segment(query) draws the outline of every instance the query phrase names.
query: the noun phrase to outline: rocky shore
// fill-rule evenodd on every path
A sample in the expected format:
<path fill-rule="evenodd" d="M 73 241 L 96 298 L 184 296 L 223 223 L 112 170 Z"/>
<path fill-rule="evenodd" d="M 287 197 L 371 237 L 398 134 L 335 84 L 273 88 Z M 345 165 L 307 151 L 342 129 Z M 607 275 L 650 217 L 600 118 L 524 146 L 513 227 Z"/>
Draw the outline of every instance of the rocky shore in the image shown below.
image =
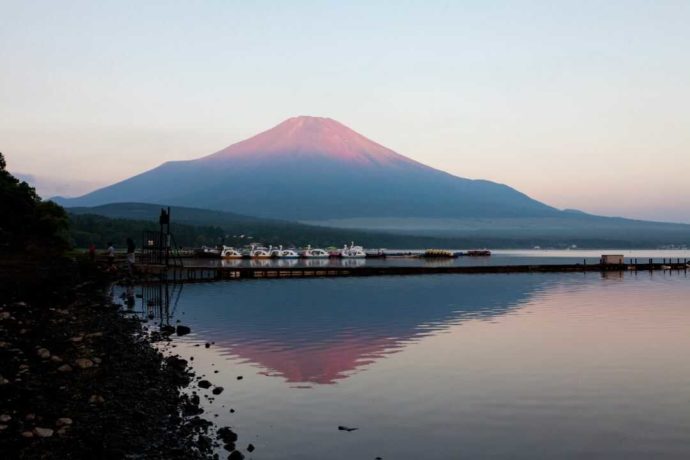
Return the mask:
<path fill-rule="evenodd" d="M 218 430 L 212 423 L 200 416 L 199 398 L 182 391 L 195 379 L 186 361 L 176 356 L 165 356 L 155 347 L 137 319 L 125 317 L 107 295 L 108 287 L 114 280 L 88 264 L 65 260 L 46 264 L 0 262 L 0 450 L 3 458 L 31 459 L 84 458 L 198 459 L 219 458 L 213 451 L 224 444 L 229 451 L 237 437 L 228 426 Z M 239 451 L 233 451 L 230 458 L 243 458 Z"/>

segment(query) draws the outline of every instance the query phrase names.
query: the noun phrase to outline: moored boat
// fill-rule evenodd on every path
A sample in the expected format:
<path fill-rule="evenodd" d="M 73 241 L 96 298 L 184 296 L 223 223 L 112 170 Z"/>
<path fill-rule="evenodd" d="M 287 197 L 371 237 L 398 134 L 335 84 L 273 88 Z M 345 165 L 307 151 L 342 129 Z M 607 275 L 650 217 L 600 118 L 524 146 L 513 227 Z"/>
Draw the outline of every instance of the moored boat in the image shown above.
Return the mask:
<path fill-rule="evenodd" d="M 383 258 L 387 257 L 387 255 L 385 251 L 385 249 L 379 249 L 375 250 L 365 251 L 367 259 L 368 258 Z"/>
<path fill-rule="evenodd" d="M 345 258 L 366 258 L 366 253 L 362 246 L 355 246 L 353 241 L 348 247 L 346 244 L 340 252 L 340 257 Z"/>
<path fill-rule="evenodd" d="M 249 252 L 249 257 L 253 259 L 267 259 L 271 257 L 270 249 L 262 246 L 256 245 L 252 245 Z"/>
<path fill-rule="evenodd" d="M 220 257 L 221 253 L 220 249 L 210 247 L 202 246 L 201 248 L 194 251 L 194 256 L 201 258 L 216 258 Z"/>
<path fill-rule="evenodd" d="M 491 251 L 486 249 L 482 249 L 484 250 L 472 250 L 468 251 L 463 255 L 476 257 L 479 256 L 491 256 Z"/>
<path fill-rule="evenodd" d="M 279 258 L 284 259 L 296 259 L 300 258 L 300 256 L 295 250 L 291 249 L 284 249 L 286 250 L 281 250 L 281 255 L 280 253 Z"/>
<path fill-rule="evenodd" d="M 232 247 L 230 247 L 223 245 L 219 255 L 220 255 L 221 258 L 226 259 L 239 259 L 243 258 L 243 257 L 242 253 L 238 250 Z"/>
<path fill-rule="evenodd" d="M 330 254 L 326 250 L 318 248 L 313 248 L 312 249 L 310 245 L 302 251 L 301 255 L 303 258 L 314 259 L 320 259 L 329 258 Z"/>
<path fill-rule="evenodd" d="M 269 257 L 274 258 L 278 258 L 281 256 L 282 252 L 282 246 L 275 248 L 274 248 L 271 246 L 270 246 L 268 251 L 269 253 Z"/>
<path fill-rule="evenodd" d="M 423 253 L 422 257 L 429 258 L 453 258 L 458 257 L 458 253 L 449 250 L 441 249 L 428 249 Z"/>

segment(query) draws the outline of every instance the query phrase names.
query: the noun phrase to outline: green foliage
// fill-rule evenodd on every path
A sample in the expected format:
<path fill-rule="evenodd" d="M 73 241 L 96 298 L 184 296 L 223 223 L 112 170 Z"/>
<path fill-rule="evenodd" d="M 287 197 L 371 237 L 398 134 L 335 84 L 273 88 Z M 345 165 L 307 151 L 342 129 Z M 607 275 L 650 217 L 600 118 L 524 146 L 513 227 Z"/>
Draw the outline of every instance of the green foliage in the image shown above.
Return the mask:
<path fill-rule="evenodd" d="M 140 239 L 143 231 L 148 230 L 158 231 L 159 227 L 156 222 L 116 218 L 116 219 L 90 214 L 70 214 L 70 239 L 73 245 L 77 247 L 85 248 L 92 244 L 99 248 L 105 248 L 108 242 L 112 242 L 117 247 L 125 247 L 126 238 L 131 238 L 140 246 Z M 211 246 L 221 244 L 224 239 L 225 233 L 221 228 L 212 226 L 196 226 L 180 224 L 172 224 L 171 230 L 178 245 L 185 247 L 198 247 L 204 245 Z"/>
<path fill-rule="evenodd" d="M 42 201 L 33 188 L 27 183 L 16 178 L 6 170 L 6 161 L 0 152 L 0 251 L 7 253 L 17 253 L 28 252 L 32 254 L 43 254 L 52 255 L 61 253 L 68 247 L 66 230 L 68 225 L 67 216 L 63 208 L 52 202 Z"/>

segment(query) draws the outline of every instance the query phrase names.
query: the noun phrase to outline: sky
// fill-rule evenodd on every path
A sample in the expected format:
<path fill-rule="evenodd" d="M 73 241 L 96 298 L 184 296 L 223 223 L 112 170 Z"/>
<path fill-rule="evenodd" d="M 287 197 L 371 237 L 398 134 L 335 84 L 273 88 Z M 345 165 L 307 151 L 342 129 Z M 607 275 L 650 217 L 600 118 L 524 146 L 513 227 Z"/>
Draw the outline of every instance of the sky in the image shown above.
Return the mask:
<path fill-rule="evenodd" d="M 199 158 L 265 130 L 294 115 L 332 117 L 377 142 L 418 161 L 462 177 L 486 179 L 504 183 L 550 205 L 600 214 L 690 223 L 690 1 L 682 1 L 329 1 L 98 1 L 0 1 L 0 147 L 11 171 L 30 179 L 44 196 L 77 195 L 153 168 L 164 161 Z"/>

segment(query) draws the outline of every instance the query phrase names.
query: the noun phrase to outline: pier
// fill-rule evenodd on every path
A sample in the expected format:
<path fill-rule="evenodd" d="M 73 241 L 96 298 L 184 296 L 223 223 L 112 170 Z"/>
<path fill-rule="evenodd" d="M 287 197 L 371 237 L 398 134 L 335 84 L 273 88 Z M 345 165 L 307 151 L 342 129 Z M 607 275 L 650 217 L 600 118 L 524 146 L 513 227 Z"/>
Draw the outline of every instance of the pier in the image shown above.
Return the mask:
<path fill-rule="evenodd" d="M 402 266 L 316 267 L 230 267 L 184 266 L 168 267 L 156 264 L 137 264 L 137 270 L 145 278 L 151 278 L 152 281 L 158 278 L 184 283 L 250 279 L 299 278 L 361 276 L 394 276 L 448 274 L 499 274 L 522 273 L 554 273 L 593 272 L 660 271 L 665 270 L 688 271 L 688 260 L 679 260 L 660 263 L 655 262 L 616 264 L 562 264 L 479 266 Z"/>

